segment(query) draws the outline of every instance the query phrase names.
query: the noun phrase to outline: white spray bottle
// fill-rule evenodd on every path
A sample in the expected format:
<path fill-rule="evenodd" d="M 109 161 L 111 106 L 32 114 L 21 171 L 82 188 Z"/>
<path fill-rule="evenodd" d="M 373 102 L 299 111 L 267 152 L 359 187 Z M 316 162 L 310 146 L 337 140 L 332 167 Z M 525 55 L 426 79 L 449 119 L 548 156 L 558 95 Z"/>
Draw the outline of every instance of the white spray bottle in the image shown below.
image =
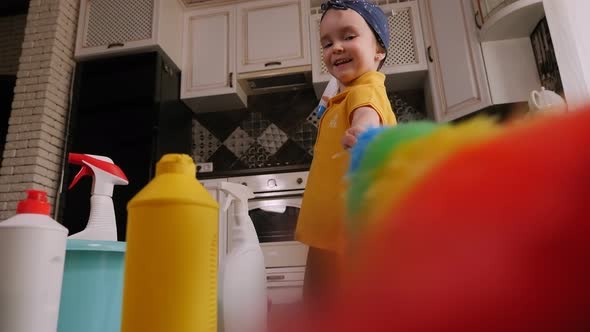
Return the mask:
<path fill-rule="evenodd" d="M 320 99 L 319 103 L 317 107 L 317 118 L 320 119 L 326 110 L 330 98 L 334 97 L 339 91 L 338 81 L 333 77 L 331 77 Z"/>
<path fill-rule="evenodd" d="M 252 191 L 247 187 L 236 183 L 222 182 L 218 188 L 229 195 L 222 210 L 226 211 L 232 201 L 236 201 L 236 209 L 232 231 L 232 250 L 226 257 L 222 277 L 221 302 L 224 332 L 265 332 L 267 325 L 267 300 L 266 279 L 264 258 L 252 220 L 248 214 L 247 203 L 248 199 L 254 197 Z"/>
<path fill-rule="evenodd" d="M 69 239 L 117 241 L 117 233 L 116 220 L 112 198 L 114 185 L 127 185 L 128 181 L 122 170 L 108 157 L 87 154 L 69 153 L 69 163 L 83 166 L 74 178 L 68 189 L 71 189 L 82 177 L 87 175 L 93 177 L 89 219 L 86 228 L 82 231 L 70 236 Z"/>

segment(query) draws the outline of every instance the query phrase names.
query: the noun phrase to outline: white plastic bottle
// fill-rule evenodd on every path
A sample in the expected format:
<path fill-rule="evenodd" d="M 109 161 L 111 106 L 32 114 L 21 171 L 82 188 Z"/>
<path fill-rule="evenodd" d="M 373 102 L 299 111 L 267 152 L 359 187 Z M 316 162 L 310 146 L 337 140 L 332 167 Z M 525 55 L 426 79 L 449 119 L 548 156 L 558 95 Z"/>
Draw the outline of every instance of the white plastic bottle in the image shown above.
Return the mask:
<path fill-rule="evenodd" d="M 224 332 L 265 332 L 267 327 L 267 301 L 266 278 L 264 258 L 253 223 L 248 214 L 247 203 L 248 199 L 255 197 L 248 187 L 235 183 L 221 182 L 220 189 L 229 195 L 223 210 L 227 210 L 232 201 L 236 201 L 236 210 L 232 232 L 232 250 L 226 257 L 222 274 L 221 302 Z"/>
<path fill-rule="evenodd" d="M 47 201 L 46 192 L 34 190 L 28 190 L 26 199 L 18 203 L 16 215 L 0 223 L 0 331 L 21 332 L 55 332 L 57 328 L 58 316 L 68 230 L 49 216 L 51 208 Z"/>
<path fill-rule="evenodd" d="M 326 111 L 329 99 L 338 94 L 339 87 L 338 86 L 338 81 L 333 77 L 331 77 L 323 93 L 319 103 L 317 107 L 317 118 L 320 119 L 325 111 Z"/>

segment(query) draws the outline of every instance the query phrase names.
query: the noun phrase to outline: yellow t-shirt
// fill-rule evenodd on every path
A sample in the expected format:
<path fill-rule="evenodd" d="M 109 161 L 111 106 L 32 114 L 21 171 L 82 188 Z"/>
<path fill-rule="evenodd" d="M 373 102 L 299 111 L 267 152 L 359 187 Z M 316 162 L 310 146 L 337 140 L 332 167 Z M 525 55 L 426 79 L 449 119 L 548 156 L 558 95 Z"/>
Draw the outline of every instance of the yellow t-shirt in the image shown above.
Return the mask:
<path fill-rule="evenodd" d="M 318 134 L 314 148 L 314 156 L 311 166 L 296 229 L 296 239 L 310 246 L 340 252 L 343 248 L 344 243 L 345 193 L 347 184 L 344 178 L 349 166 L 350 158 L 348 153 L 340 153 L 344 150 L 341 144 L 341 140 L 346 130 L 351 126 L 352 114 L 355 109 L 365 106 L 372 107 L 378 114 L 383 125 L 393 125 L 397 123 L 386 93 L 384 83 L 385 77 L 381 72 L 372 71 L 364 74 L 357 78 L 343 91 L 330 99 L 326 110 L 319 123 Z"/>

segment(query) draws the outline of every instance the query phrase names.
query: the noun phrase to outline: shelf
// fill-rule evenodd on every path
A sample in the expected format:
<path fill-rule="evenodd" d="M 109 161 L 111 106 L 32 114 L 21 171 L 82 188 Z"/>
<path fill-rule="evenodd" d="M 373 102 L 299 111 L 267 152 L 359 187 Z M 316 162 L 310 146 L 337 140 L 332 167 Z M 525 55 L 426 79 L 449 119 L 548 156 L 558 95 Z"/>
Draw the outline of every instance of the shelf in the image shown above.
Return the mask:
<path fill-rule="evenodd" d="M 531 33 L 540 20 L 545 16 L 543 5 L 543 0 L 518 0 L 502 8 L 488 18 L 480 30 L 479 35 L 481 42 L 502 40 L 529 37 Z"/>

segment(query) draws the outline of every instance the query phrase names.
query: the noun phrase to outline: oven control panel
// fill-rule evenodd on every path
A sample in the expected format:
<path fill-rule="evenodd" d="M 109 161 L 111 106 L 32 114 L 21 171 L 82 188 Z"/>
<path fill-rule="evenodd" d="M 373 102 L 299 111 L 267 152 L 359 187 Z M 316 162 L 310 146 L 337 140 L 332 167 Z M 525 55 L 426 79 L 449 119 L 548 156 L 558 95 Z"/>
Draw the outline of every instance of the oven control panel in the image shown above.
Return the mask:
<path fill-rule="evenodd" d="M 308 172 L 293 172 L 289 173 L 267 174 L 229 178 L 228 181 L 242 184 L 249 187 L 254 193 L 262 193 L 280 191 L 303 190 L 307 182 Z"/>

